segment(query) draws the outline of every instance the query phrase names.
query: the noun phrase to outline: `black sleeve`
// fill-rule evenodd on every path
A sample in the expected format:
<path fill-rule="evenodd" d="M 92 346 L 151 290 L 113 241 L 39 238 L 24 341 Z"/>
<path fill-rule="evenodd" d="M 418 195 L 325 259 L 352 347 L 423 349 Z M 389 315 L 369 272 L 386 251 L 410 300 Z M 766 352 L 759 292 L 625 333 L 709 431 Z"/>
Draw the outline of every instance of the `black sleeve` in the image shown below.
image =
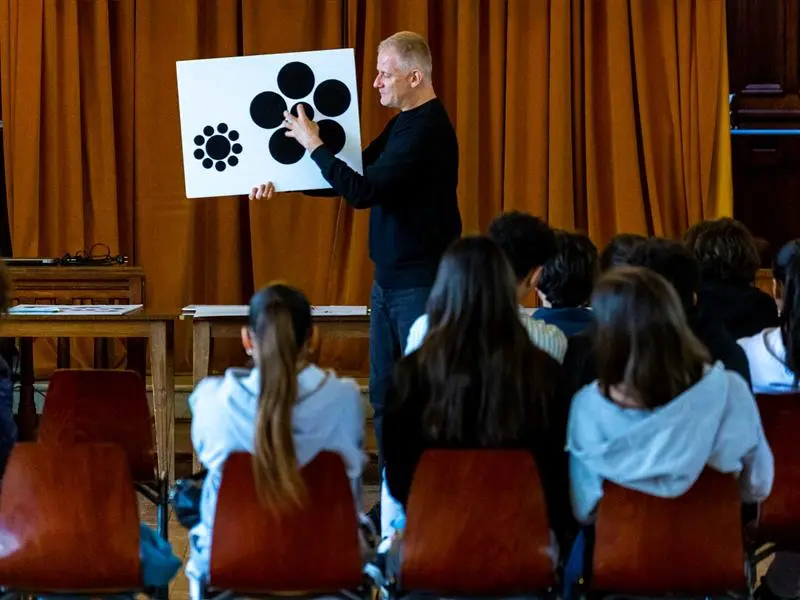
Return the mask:
<path fill-rule="evenodd" d="M 547 403 L 546 418 L 534 441 L 533 451 L 539 471 L 543 490 L 547 504 L 549 522 L 562 547 L 576 534 L 577 526 L 571 509 L 568 461 L 568 454 L 566 450 L 566 432 L 572 396 L 569 383 L 561 366 L 548 356 L 547 368 L 555 377 Z"/>
<path fill-rule="evenodd" d="M 425 448 L 421 438 L 422 396 L 415 373 L 416 367 L 413 362 L 413 354 L 404 358 L 398 363 L 394 378 L 387 391 L 386 404 L 382 427 L 382 436 L 385 477 L 390 494 L 405 507 L 407 503 L 414 473 Z"/>
<path fill-rule="evenodd" d="M 777 305 L 773 297 L 762 290 L 759 290 L 758 314 L 755 318 L 759 321 L 759 331 L 770 328 L 779 326 L 780 324 Z"/>
<path fill-rule="evenodd" d="M 343 161 L 335 157 L 333 153 L 323 145 L 314 150 L 310 156 L 316 162 L 325 178 L 339 194 L 356 209 L 365 209 L 386 201 L 393 197 L 403 197 L 400 191 L 409 187 L 414 181 L 412 176 L 419 152 L 420 134 L 417 127 L 406 126 L 393 131 L 391 140 L 387 140 L 382 152 L 370 163 L 364 165 L 364 175 L 359 174 Z"/>
<path fill-rule="evenodd" d="M 378 157 L 383 150 L 388 136 L 388 126 L 379 136 L 372 141 L 362 153 L 362 164 L 365 168 L 373 163 Z M 308 196 L 317 197 L 337 197 L 340 195 L 335 188 L 327 188 L 325 189 L 320 189 L 304 190 L 302 193 Z"/>
<path fill-rule="evenodd" d="M 751 388 L 752 384 L 751 375 L 747 356 L 742 347 L 740 346 L 731 338 L 731 345 L 727 356 L 721 359 L 726 369 L 736 372 L 742 376 Z"/>

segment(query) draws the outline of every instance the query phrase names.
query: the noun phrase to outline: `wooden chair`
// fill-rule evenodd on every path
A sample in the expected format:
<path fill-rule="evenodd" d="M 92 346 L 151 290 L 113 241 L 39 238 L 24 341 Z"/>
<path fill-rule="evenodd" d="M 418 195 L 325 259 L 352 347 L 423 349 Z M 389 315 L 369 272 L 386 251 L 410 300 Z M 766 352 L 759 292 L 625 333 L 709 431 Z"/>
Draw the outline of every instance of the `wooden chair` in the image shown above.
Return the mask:
<path fill-rule="evenodd" d="M 267 596 L 289 593 L 293 596 L 334 595 L 351 598 L 362 593 L 362 564 L 358 534 L 358 522 L 352 490 L 341 457 L 333 452 L 322 452 L 301 470 L 308 492 L 308 501 L 305 506 L 277 515 L 259 504 L 254 483 L 251 454 L 235 453 L 229 456 L 223 468 L 212 538 L 210 576 L 202 595 L 207 597 L 209 589 L 219 590 L 218 598 L 234 595 Z"/>
<path fill-rule="evenodd" d="M 158 512 L 158 532 L 164 539 L 168 539 L 169 501 L 168 496 L 168 483 L 164 474 L 157 473 L 157 461 L 145 381 L 135 371 L 62 369 L 54 372 L 50 380 L 40 424 L 38 440 L 42 443 L 55 444 L 90 442 L 97 443 L 113 443 L 122 447 L 125 452 L 137 491 L 156 505 Z"/>
<path fill-rule="evenodd" d="M 757 401 L 766 437 L 773 453 L 775 464 L 775 477 L 771 495 L 761 504 L 756 538 L 759 545 L 773 544 L 767 551 L 756 556 L 757 561 L 777 550 L 800 552 L 800 457 L 797 453 L 797 436 L 800 429 L 800 394 L 793 395 L 769 396 L 763 395 L 758 397 Z"/>
<path fill-rule="evenodd" d="M 695 484 L 683 496 L 667 499 L 636 492 L 606 481 L 596 520 L 591 589 L 608 593 L 659 596 L 674 594 L 693 595 L 724 595 L 730 592 L 747 592 L 748 586 L 745 570 L 745 557 L 741 518 L 741 505 L 738 484 L 734 476 L 706 469 Z"/>
<path fill-rule="evenodd" d="M 136 591 L 142 588 L 139 551 L 139 523 L 135 496 L 125 454 L 119 446 L 94 444 L 56 446 L 19 442 L 12 451 L 0 490 L 0 583 L 4 590 L 39 594 L 60 593 L 94 595 Z"/>
<path fill-rule="evenodd" d="M 553 552 L 545 502 L 536 465 L 531 453 L 523 450 L 430 450 L 425 452 L 415 472 L 407 507 L 398 589 L 403 593 L 419 592 L 450 596 L 503 596 L 546 592 L 556 584 Z"/>

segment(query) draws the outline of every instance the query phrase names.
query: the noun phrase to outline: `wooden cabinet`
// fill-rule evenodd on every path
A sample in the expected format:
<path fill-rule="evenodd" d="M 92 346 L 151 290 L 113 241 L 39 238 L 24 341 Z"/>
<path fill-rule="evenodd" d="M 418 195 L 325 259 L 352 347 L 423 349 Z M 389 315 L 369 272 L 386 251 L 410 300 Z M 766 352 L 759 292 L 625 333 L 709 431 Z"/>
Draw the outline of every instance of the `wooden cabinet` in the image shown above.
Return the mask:
<path fill-rule="evenodd" d="M 792 24 L 797 22 L 797 16 L 794 12 L 795 2 L 780 0 L 729 0 L 727 4 L 727 26 L 730 42 L 728 48 L 729 56 L 730 90 L 738 95 L 762 97 L 766 95 L 784 94 L 797 88 L 797 28 Z"/>
<path fill-rule="evenodd" d="M 747 135 L 732 135 L 732 146 L 734 198 L 734 216 L 748 225 L 754 235 L 765 240 L 770 244 L 764 257 L 764 267 L 769 264 L 773 255 L 785 242 L 800 236 L 800 131 L 795 135 L 794 131 L 779 134 Z"/>
<path fill-rule="evenodd" d="M 787 241 L 800 236 L 800 44 L 800 0 L 726 0 L 729 67 L 731 134 L 733 170 L 734 216 L 749 226 L 755 235 L 767 241 L 769 246 L 764 255 L 764 266 L 768 266 L 773 254 Z"/>

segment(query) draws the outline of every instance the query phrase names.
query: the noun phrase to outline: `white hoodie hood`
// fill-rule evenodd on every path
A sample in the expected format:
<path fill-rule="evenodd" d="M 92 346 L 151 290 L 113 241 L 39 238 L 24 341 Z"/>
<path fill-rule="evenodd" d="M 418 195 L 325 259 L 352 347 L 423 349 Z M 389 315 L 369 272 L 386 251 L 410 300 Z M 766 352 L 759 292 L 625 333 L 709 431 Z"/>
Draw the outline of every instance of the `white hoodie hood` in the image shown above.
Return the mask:
<path fill-rule="evenodd" d="M 767 496 L 771 488 L 773 476 L 772 455 L 766 443 L 755 401 L 744 379 L 737 374 L 727 371 L 719 363 L 708 370 L 697 383 L 665 405 L 651 411 L 620 407 L 603 396 L 596 382 L 582 389 L 573 400 L 568 428 L 567 448 L 569 452 L 574 511 L 579 521 L 588 523 L 602 495 L 602 481 L 606 479 L 625 487 L 661 497 L 675 497 L 683 494 L 694 484 L 706 465 L 720 472 L 740 475 L 742 494 L 744 501 L 757 502 Z"/>

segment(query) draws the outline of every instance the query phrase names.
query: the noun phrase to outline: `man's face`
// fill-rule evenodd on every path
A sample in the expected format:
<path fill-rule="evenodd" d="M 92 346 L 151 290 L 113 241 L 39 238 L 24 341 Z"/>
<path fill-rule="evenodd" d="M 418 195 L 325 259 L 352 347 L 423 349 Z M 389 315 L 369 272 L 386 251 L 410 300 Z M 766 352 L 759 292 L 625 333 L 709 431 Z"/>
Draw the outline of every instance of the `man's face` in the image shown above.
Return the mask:
<path fill-rule="evenodd" d="M 392 108 L 403 108 L 413 88 L 409 74 L 401 70 L 398 56 L 395 50 L 391 48 L 387 48 L 378 54 L 377 63 L 377 75 L 372 86 L 379 91 L 381 105 Z"/>

